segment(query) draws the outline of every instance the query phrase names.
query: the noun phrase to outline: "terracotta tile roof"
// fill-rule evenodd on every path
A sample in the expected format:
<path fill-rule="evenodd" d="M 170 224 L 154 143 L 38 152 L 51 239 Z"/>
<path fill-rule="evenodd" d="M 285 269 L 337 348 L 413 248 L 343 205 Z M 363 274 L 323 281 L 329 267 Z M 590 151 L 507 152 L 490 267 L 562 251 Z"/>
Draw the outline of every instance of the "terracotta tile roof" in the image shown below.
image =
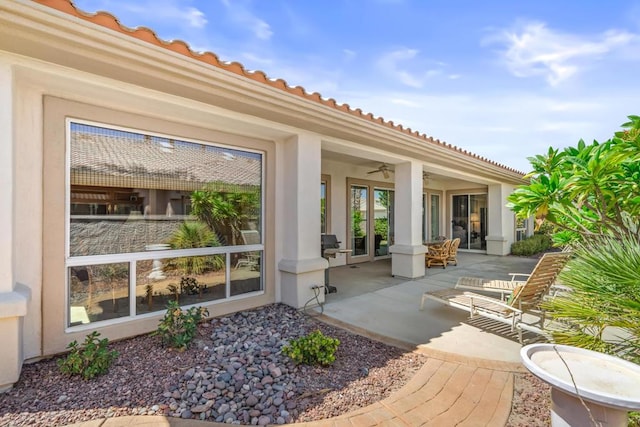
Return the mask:
<path fill-rule="evenodd" d="M 129 132 L 103 129 L 92 126 L 74 124 L 72 128 L 71 159 L 71 184 L 76 185 L 105 186 L 190 191 L 202 189 L 207 183 L 223 191 L 236 191 L 251 190 L 260 186 L 262 170 L 260 155 L 198 144 L 146 136 Z"/>
<path fill-rule="evenodd" d="M 175 231 L 184 222 L 191 219 L 182 217 L 178 219 L 167 217 L 146 218 L 141 215 L 132 215 L 128 218 L 108 218 L 104 216 L 95 216 L 88 220 L 72 218 L 69 231 L 70 245 L 70 256 L 80 256 L 103 255 L 139 252 L 144 252 L 148 244 L 167 243 Z"/>
<path fill-rule="evenodd" d="M 309 93 L 301 86 L 290 87 L 284 79 L 270 79 L 263 71 L 247 71 L 242 64 L 235 62 L 223 62 L 212 52 L 199 53 L 191 50 L 188 44 L 181 40 L 165 41 L 159 38 L 153 30 L 143 27 L 132 29 L 121 24 L 116 17 L 106 12 L 89 13 L 82 11 L 76 7 L 71 0 L 31 0 L 38 3 L 90 22 L 169 50 L 206 63 L 244 77 L 337 110 L 395 130 L 411 136 L 419 141 L 437 145 L 496 166 L 514 173 L 524 175 L 522 172 L 439 140 L 380 117 L 376 117 L 371 113 L 365 113 L 359 108 L 353 109 L 347 104 L 338 104 L 333 98 L 325 99 L 317 92 Z"/>

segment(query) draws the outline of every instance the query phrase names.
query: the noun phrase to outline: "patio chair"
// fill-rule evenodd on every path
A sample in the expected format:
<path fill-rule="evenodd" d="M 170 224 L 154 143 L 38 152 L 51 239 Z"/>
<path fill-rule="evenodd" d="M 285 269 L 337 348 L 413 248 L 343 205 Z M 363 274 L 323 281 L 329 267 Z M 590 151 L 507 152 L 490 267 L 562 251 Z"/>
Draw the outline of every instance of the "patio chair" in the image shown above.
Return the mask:
<path fill-rule="evenodd" d="M 447 289 L 429 292 L 425 292 L 422 297 L 420 310 L 424 310 L 424 303 L 428 299 L 468 312 L 471 318 L 482 316 L 511 326 L 511 331 L 518 333 L 519 342 L 523 344 L 522 330 L 526 330 L 541 334 L 543 333 L 545 317 L 544 311 L 540 309 L 540 304 L 549 291 L 557 275 L 567 262 L 570 254 L 566 253 L 555 253 L 553 254 L 545 254 L 539 263 L 541 267 L 550 267 L 545 274 L 539 274 L 523 283 L 516 285 L 510 297 L 507 301 L 459 289 Z M 525 323 L 522 315 L 526 313 L 531 314 L 539 320 L 534 323 Z"/>
<path fill-rule="evenodd" d="M 459 238 L 455 238 L 454 240 L 453 238 L 450 248 L 450 254 L 447 260 L 448 265 L 449 264 L 453 263 L 456 267 L 457 265 L 457 254 L 461 239 Z"/>
<path fill-rule="evenodd" d="M 446 268 L 450 256 L 451 240 L 447 239 L 440 245 L 431 245 L 427 246 L 427 251 L 425 254 L 425 259 L 426 267 L 430 268 L 432 264 L 440 265 L 444 268 Z"/>
<path fill-rule="evenodd" d="M 245 252 L 243 258 L 238 259 L 235 269 L 237 269 L 241 266 L 248 266 L 251 270 L 259 269 L 260 263 L 260 252 Z M 260 234 L 258 230 L 241 230 L 241 235 L 244 245 L 251 245 L 260 244 Z"/>
<path fill-rule="evenodd" d="M 545 253 L 530 274 L 518 273 L 509 273 L 511 280 L 486 279 L 475 277 L 460 277 L 455 286 L 456 289 L 463 289 L 475 291 L 483 291 L 497 293 L 501 294 L 503 300 L 512 293 L 516 286 L 522 285 L 529 282 L 533 282 L 538 286 L 547 286 L 554 287 L 558 275 L 570 258 L 572 254 L 569 252 Z M 515 280 L 520 277 L 527 279 L 524 280 Z"/>

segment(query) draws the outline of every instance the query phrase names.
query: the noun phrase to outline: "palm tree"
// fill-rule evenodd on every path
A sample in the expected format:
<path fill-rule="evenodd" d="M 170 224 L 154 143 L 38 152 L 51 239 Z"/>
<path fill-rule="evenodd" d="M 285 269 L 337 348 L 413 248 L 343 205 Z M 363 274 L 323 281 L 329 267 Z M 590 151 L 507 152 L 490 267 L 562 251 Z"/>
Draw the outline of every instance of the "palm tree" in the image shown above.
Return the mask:
<path fill-rule="evenodd" d="M 634 233 L 628 234 L 620 238 L 609 236 L 594 239 L 578 245 L 575 252 L 575 257 L 559 276 L 559 281 L 571 291 L 556 297 L 544 305 L 554 319 L 561 321 L 562 329 L 558 328 L 553 335 L 554 341 L 616 355 L 636 363 L 640 363 L 640 235 L 636 224 Z"/>
<path fill-rule="evenodd" d="M 220 243 L 224 245 L 234 245 L 241 241 L 240 230 L 245 229 L 248 221 L 254 221 L 259 222 L 260 204 L 260 191 L 238 192 L 231 192 L 227 193 L 216 191 L 212 188 L 206 188 L 202 190 L 194 191 L 191 196 L 192 213 L 197 216 L 199 220 L 208 225 L 217 235 Z"/>
<path fill-rule="evenodd" d="M 216 236 L 207 225 L 199 221 L 191 222 L 184 221 L 174 232 L 168 242 L 173 249 L 185 249 L 220 246 Z M 213 268 L 217 269 L 222 268 L 224 264 L 220 265 L 220 257 L 193 256 L 177 258 L 175 261 L 179 268 L 187 275 L 197 275 L 202 273 L 208 268 Z"/>

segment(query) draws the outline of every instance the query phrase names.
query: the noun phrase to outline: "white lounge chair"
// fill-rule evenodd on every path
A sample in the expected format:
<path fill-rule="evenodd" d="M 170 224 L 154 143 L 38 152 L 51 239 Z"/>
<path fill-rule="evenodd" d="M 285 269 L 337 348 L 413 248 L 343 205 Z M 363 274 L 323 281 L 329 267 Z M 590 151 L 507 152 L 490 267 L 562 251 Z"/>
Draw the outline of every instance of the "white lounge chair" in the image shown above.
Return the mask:
<path fill-rule="evenodd" d="M 516 286 L 531 282 L 538 286 L 548 286 L 555 287 L 555 282 L 558 275 L 572 255 L 570 252 L 545 253 L 530 274 L 518 273 L 509 273 L 511 280 L 488 279 L 475 277 L 460 277 L 455 286 L 456 289 L 462 289 L 474 291 L 481 291 L 497 293 L 501 294 L 503 300 L 512 293 Z M 515 280 L 521 277 L 525 280 Z"/>
<path fill-rule="evenodd" d="M 260 252 L 246 252 L 243 254 L 243 258 L 238 259 L 235 269 L 237 269 L 242 266 L 246 266 L 253 270 L 259 270 L 260 266 Z M 258 230 L 241 230 L 241 235 L 244 245 L 253 245 L 260 244 L 260 234 Z"/>
<path fill-rule="evenodd" d="M 424 309 L 425 300 L 429 299 L 469 312 L 471 318 L 478 316 L 489 318 L 510 325 L 513 332 L 517 332 L 520 343 L 523 344 L 522 329 L 538 333 L 543 333 L 544 325 L 544 312 L 540 310 L 540 304 L 571 255 L 570 253 L 563 252 L 544 255 L 527 281 L 516 284 L 508 301 L 459 289 L 448 289 L 423 293 L 420 310 Z M 533 323 L 525 323 L 522 316 L 528 312 L 532 314 L 539 320 Z M 536 274 L 536 270 L 544 270 Z"/>

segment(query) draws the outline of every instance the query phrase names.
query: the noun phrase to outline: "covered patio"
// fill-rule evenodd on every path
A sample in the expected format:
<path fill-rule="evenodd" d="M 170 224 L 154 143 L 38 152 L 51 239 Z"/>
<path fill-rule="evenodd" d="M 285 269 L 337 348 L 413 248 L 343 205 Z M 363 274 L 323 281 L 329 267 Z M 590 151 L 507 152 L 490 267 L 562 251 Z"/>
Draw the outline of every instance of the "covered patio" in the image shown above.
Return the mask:
<path fill-rule="evenodd" d="M 445 352 L 460 356 L 520 364 L 519 351 L 521 347 L 515 334 L 506 325 L 483 318 L 468 319 L 468 313 L 427 300 L 423 311 L 419 311 L 420 302 L 423 292 L 453 287 L 460 276 L 469 276 L 504 279 L 508 281 L 510 272 L 530 273 L 538 259 L 510 256 L 497 256 L 473 253 L 458 253 L 459 266 L 450 266 L 445 269 L 438 267 L 427 269 L 424 277 L 411 280 L 391 276 L 391 260 L 385 259 L 356 265 L 335 267 L 330 270 L 330 283 L 337 288 L 337 292 L 326 295 L 323 316 L 329 321 L 407 348 L 416 348 L 434 352 Z M 534 334 L 526 334 L 525 339 L 534 340 L 540 338 Z"/>

